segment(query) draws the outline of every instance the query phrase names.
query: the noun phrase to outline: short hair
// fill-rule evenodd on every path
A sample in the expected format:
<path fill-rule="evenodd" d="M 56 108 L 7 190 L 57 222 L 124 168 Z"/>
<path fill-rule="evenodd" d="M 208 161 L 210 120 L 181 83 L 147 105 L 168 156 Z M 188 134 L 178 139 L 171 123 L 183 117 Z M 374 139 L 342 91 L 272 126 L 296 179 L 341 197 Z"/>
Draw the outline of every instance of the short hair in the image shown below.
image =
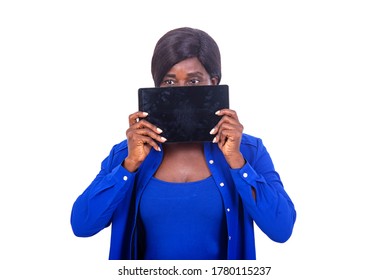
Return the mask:
<path fill-rule="evenodd" d="M 176 29 L 170 30 L 159 39 L 155 47 L 151 63 L 151 71 L 155 86 L 159 87 L 163 78 L 174 65 L 188 58 L 197 57 L 207 71 L 211 78 L 217 78 L 218 82 L 216 83 L 220 83 L 221 77 L 221 58 L 219 48 L 214 39 L 204 31 L 198 29 L 186 27 L 182 27 Z"/>

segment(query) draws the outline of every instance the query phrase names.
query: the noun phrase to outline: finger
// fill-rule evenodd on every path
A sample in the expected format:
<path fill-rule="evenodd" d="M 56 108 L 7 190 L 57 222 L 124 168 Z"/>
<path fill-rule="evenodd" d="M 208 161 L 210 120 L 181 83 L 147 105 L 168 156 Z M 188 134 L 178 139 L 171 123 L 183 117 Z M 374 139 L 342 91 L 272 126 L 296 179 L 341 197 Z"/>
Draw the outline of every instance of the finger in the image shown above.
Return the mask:
<path fill-rule="evenodd" d="M 167 139 L 155 132 L 146 127 L 144 128 L 134 129 L 134 126 L 133 128 L 129 128 L 127 131 L 127 138 L 136 138 L 137 135 L 141 136 L 148 137 L 157 141 L 163 143 L 167 141 Z M 138 125 L 137 123 L 136 125 Z"/>
<path fill-rule="evenodd" d="M 141 140 L 143 144 L 143 145 L 147 145 L 152 147 L 153 148 L 157 151 L 161 151 L 160 147 L 159 146 L 152 138 L 144 136 L 141 136 Z"/>
<path fill-rule="evenodd" d="M 243 126 L 239 121 L 237 118 L 224 115 L 217 124 L 210 132 L 210 134 L 217 134 L 222 128 L 224 125 L 224 129 L 233 129 L 235 126 L 236 128 L 237 129 L 243 131 Z"/>
<path fill-rule="evenodd" d="M 243 126 L 239 123 L 235 124 L 227 123 L 229 122 L 224 122 L 217 128 L 217 132 L 214 139 L 213 140 L 214 143 L 218 142 L 223 144 L 228 140 L 235 141 L 239 141 L 242 135 L 243 130 Z"/>
<path fill-rule="evenodd" d="M 139 111 L 130 115 L 129 116 L 129 126 L 136 124 L 141 118 L 143 118 L 147 117 L 148 113 L 147 112 L 143 112 Z"/>
<path fill-rule="evenodd" d="M 157 134 L 161 134 L 163 132 L 162 129 L 161 129 L 147 121 L 143 119 L 141 120 L 140 120 L 131 126 L 129 127 L 134 130 L 144 129 L 148 129 L 152 131 Z"/>
<path fill-rule="evenodd" d="M 238 117 L 237 112 L 231 109 L 222 109 L 218 111 L 215 114 L 219 116 L 228 116 L 233 118 L 234 119 L 238 120 Z"/>
<path fill-rule="evenodd" d="M 150 149 L 150 147 L 154 148 L 155 150 L 160 151 L 160 149 L 158 145 L 154 140 L 147 136 L 141 135 L 138 134 L 133 137 L 130 136 L 128 139 L 128 145 L 131 150 L 136 149 L 140 147 L 142 150 L 145 149 Z"/>
<path fill-rule="evenodd" d="M 242 133 L 244 128 L 243 125 L 238 122 L 222 122 L 219 127 L 219 129 L 218 127 L 219 133 L 224 130 L 229 130 L 234 131 L 240 134 L 241 133 Z"/>
<path fill-rule="evenodd" d="M 228 129 L 230 130 L 225 129 L 220 132 L 219 137 L 221 140 L 221 142 L 230 141 L 238 141 L 241 137 L 241 133 L 238 131 L 234 129 Z"/>

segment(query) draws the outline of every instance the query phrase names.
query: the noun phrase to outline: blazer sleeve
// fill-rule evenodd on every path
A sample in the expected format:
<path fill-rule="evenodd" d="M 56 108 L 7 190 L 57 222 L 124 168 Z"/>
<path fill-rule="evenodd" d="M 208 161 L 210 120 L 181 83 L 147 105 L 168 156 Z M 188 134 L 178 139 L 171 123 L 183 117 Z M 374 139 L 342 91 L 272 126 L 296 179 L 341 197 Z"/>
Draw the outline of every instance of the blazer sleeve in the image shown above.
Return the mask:
<path fill-rule="evenodd" d="M 242 200 L 243 206 L 261 230 L 272 240 L 278 242 L 286 242 L 291 236 L 296 218 L 296 213 L 294 205 L 288 194 L 286 192 L 280 178 L 279 174 L 275 171 L 273 163 L 269 154 L 259 138 L 255 149 L 251 149 L 251 155 L 247 155 L 246 164 L 240 169 L 231 169 L 232 176 L 238 193 Z M 255 192 L 255 200 L 252 193 L 253 189 Z"/>
<path fill-rule="evenodd" d="M 136 173 L 132 173 L 128 171 L 121 165 L 122 161 L 118 161 L 114 146 L 108 156 L 102 162 L 100 171 L 94 180 L 76 200 L 73 205 L 71 213 L 71 223 L 72 229 L 75 235 L 81 237 L 85 237 L 92 236 L 110 225 L 113 214 L 117 207 L 128 194 L 132 192 Z"/>

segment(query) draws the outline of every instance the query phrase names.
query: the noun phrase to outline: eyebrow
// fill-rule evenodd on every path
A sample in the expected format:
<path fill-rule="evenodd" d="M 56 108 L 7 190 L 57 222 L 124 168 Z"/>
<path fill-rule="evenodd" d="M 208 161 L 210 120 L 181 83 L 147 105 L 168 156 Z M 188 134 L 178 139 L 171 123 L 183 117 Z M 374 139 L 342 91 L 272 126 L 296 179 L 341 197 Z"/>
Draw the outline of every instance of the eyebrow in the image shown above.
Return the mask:
<path fill-rule="evenodd" d="M 196 72 L 187 73 L 189 74 L 187 75 L 191 77 L 196 76 L 204 76 L 204 74 L 202 72 L 198 71 Z"/>
<path fill-rule="evenodd" d="M 197 72 L 191 72 L 187 74 L 188 77 L 203 76 L 205 75 L 201 72 L 199 71 L 195 71 Z M 163 77 L 174 78 L 177 76 L 174 74 L 168 74 L 170 73 L 167 74 Z"/>

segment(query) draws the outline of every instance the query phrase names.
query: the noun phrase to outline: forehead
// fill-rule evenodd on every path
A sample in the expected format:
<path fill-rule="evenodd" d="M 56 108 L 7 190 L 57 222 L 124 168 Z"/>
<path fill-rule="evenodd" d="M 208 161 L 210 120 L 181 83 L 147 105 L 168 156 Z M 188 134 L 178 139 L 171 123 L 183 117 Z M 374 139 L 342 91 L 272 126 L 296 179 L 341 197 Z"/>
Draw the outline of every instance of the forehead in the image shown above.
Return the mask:
<path fill-rule="evenodd" d="M 167 74 L 172 74 L 180 72 L 191 73 L 199 72 L 200 73 L 207 74 L 207 72 L 201 62 L 195 57 L 191 58 L 189 58 L 182 61 L 176 64 L 169 70 Z"/>

